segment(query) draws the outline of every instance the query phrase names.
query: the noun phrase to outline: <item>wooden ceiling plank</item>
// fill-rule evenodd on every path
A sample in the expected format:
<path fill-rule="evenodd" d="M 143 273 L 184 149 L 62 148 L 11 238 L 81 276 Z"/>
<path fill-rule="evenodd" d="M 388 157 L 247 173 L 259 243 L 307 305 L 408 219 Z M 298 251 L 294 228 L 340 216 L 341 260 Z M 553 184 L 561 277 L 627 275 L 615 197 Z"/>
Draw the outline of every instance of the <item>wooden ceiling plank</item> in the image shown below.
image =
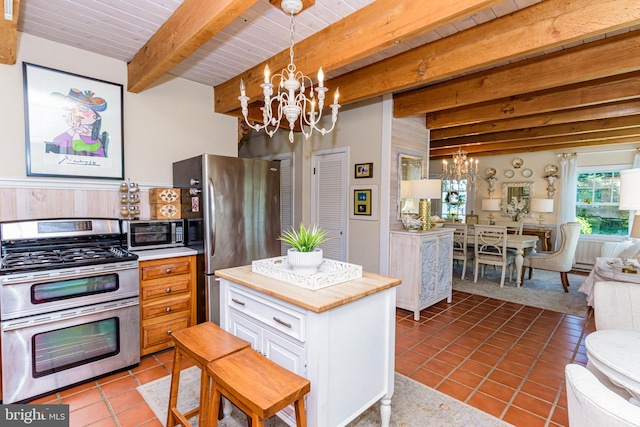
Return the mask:
<path fill-rule="evenodd" d="M 2 9 L 3 13 L 0 17 L 0 64 L 12 65 L 16 63 L 17 55 L 17 25 L 19 16 L 20 0 L 13 0 L 13 17 L 11 21 L 4 19 L 4 6 Z"/>
<path fill-rule="evenodd" d="M 148 87 L 177 64 L 196 50 L 255 3 L 258 0 L 185 0 L 171 16 L 136 54 L 128 66 L 128 91 L 138 93 Z"/>
<path fill-rule="evenodd" d="M 430 160 L 432 155 L 436 158 L 444 153 L 451 154 L 461 148 L 469 154 L 473 154 L 477 155 L 484 152 L 490 152 L 494 150 L 509 148 L 512 152 L 521 150 L 531 146 L 541 146 L 550 147 L 557 144 L 568 143 L 587 143 L 593 141 L 602 141 L 617 140 L 621 138 L 631 138 L 635 137 L 637 142 L 640 135 L 640 126 L 631 128 L 619 129 L 601 132 L 594 132 L 572 135 L 563 135 L 552 138 L 538 139 L 521 139 L 488 143 L 451 144 L 444 147 L 430 147 Z"/>
<path fill-rule="evenodd" d="M 431 2 L 427 8 L 421 3 L 414 0 L 377 0 L 309 37 L 295 44 L 294 48 L 296 68 L 307 75 L 313 75 L 321 66 L 326 73 L 381 51 L 397 43 L 428 32 L 502 2 L 498 0 L 458 0 L 454 2 Z M 246 95 L 255 100 L 263 96 L 261 87 L 264 67 L 267 63 L 274 74 L 289 64 L 289 50 L 287 49 L 247 71 L 215 87 L 215 112 L 226 113 L 238 108 L 239 83 L 242 78 L 246 85 Z M 339 86 L 326 84 L 332 93 Z"/>
<path fill-rule="evenodd" d="M 476 135 L 494 132 L 498 132 L 558 124 L 627 116 L 640 114 L 640 100 L 635 98 L 630 100 L 596 105 L 567 110 L 551 111 L 546 113 L 501 120 L 490 120 L 469 125 L 457 126 L 440 129 L 430 129 L 430 141 L 442 140 L 464 136 Z"/>
<path fill-rule="evenodd" d="M 523 128 L 516 130 L 490 133 L 439 140 L 430 139 L 430 148 L 434 148 L 452 145 L 464 145 L 470 143 L 490 143 L 520 140 L 526 139 L 530 141 L 537 139 L 552 138 L 556 138 L 560 136 L 575 135 L 599 132 L 604 132 L 612 130 L 640 127 L 640 115 L 626 116 L 621 117 L 560 124 L 541 127 L 527 128 Z"/>
<path fill-rule="evenodd" d="M 640 70 L 640 29 L 613 37 L 608 38 L 490 70 L 451 80 L 435 86 L 403 93 L 394 97 L 394 117 L 401 117 L 426 113 L 504 98 L 510 96 L 549 89 L 614 75 L 619 75 Z"/>
<path fill-rule="evenodd" d="M 528 93 L 472 105 L 433 112 L 426 115 L 427 127 L 433 130 L 444 128 L 532 115 L 624 100 L 634 99 L 640 97 L 640 71 L 576 84 L 545 91 Z"/>
<path fill-rule="evenodd" d="M 514 13 L 452 35 L 368 66 L 329 80 L 327 84 L 340 87 L 342 104 L 431 83 L 480 68 L 493 66 L 507 61 L 536 53 L 542 53 L 551 49 L 589 37 L 599 36 L 616 29 L 640 23 L 640 10 L 634 0 L 608 0 L 596 2 L 589 0 L 575 0 L 568 2 L 560 0 L 547 0 Z M 402 111 L 394 112 L 397 118 L 423 113 L 427 111 L 406 114 Z M 601 20 L 603 12 L 607 17 Z M 426 101 L 421 97 L 418 103 Z"/>

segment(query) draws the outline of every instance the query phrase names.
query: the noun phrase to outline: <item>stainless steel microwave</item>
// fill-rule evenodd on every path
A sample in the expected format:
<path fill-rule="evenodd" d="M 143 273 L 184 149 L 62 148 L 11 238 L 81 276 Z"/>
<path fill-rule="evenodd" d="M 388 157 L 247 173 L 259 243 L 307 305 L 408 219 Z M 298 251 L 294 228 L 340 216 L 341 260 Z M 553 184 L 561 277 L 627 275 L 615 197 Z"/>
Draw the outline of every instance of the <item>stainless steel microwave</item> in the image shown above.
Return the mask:
<path fill-rule="evenodd" d="M 146 221 L 142 220 L 128 221 L 123 221 L 123 232 L 126 237 L 126 245 L 129 250 L 138 250 L 168 248 L 175 247 L 184 246 L 184 222 L 181 218 L 177 220 L 150 220 Z"/>

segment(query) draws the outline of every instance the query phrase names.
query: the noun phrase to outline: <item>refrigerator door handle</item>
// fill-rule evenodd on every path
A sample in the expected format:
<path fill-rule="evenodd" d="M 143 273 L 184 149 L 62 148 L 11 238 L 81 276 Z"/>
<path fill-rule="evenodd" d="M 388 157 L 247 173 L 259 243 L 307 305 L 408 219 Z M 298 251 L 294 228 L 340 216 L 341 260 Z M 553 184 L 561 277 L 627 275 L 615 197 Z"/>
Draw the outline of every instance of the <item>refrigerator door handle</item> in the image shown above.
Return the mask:
<path fill-rule="evenodd" d="M 213 257 L 215 254 L 216 229 L 215 220 L 215 190 L 213 181 L 211 177 L 208 177 L 207 182 L 208 204 L 209 209 L 204 209 L 208 214 L 207 220 L 209 225 L 208 230 L 205 226 L 205 245 L 210 248 L 209 257 Z"/>

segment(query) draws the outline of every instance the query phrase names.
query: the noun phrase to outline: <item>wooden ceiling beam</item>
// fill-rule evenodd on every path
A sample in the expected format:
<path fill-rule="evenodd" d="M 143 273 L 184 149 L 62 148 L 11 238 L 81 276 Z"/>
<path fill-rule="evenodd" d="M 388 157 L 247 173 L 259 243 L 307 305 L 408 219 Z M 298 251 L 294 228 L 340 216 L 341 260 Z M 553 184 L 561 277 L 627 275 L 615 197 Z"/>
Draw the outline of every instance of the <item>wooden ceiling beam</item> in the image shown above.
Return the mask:
<path fill-rule="evenodd" d="M 330 87 L 340 87 L 341 100 L 343 104 L 433 83 L 443 79 L 478 69 L 492 66 L 529 55 L 540 53 L 587 38 L 596 37 L 615 30 L 640 23 L 640 11 L 635 0 L 607 0 L 596 2 L 592 0 L 547 0 L 516 12 L 416 48 L 390 58 L 331 79 L 326 83 Z M 420 108 L 406 113 L 396 107 L 394 113 L 398 117 L 424 113 Z M 419 105 L 429 101 L 425 98 L 411 99 Z"/>
<path fill-rule="evenodd" d="M 3 13 L 0 17 L 0 64 L 12 65 L 16 63 L 17 55 L 17 25 L 19 16 L 20 0 L 13 0 L 13 19 L 10 21 L 4 18 L 4 6 L 2 9 Z"/>
<path fill-rule="evenodd" d="M 640 127 L 640 115 L 633 115 L 614 118 L 610 118 L 580 122 L 559 124 L 542 127 L 524 128 L 516 130 L 490 133 L 440 140 L 430 140 L 430 149 L 454 145 L 463 146 L 467 144 L 482 143 L 510 142 L 520 140 L 525 140 L 532 141 L 537 139 L 556 138 L 563 136 L 602 132 L 620 129 L 629 129 Z"/>
<path fill-rule="evenodd" d="M 553 146 L 541 145 L 532 145 L 525 147 L 519 147 L 515 149 L 506 144 L 499 148 L 491 151 L 478 150 L 473 152 L 473 157 L 479 157 L 500 155 L 518 153 L 523 153 L 545 151 L 557 151 L 592 146 L 604 146 L 612 144 L 625 144 L 638 142 L 638 136 L 630 136 L 628 137 L 623 137 L 603 141 L 599 140 L 581 141 L 566 142 L 554 144 Z M 449 159 L 457 150 L 457 148 L 439 152 L 437 155 L 430 155 L 430 160 L 436 160 Z"/>
<path fill-rule="evenodd" d="M 640 71 L 566 86 L 545 91 L 529 93 L 467 106 L 433 112 L 426 115 L 427 127 L 433 130 L 438 129 L 500 120 L 577 108 L 618 101 L 636 99 L 640 97 Z"/>
<path fill-rule="evenodd" d="M 311 77 L 321 66 L 326 73 L 379 52 L 397 43 L 428 32 L 502 2 L 501 0 L 462 0 L 442 2 L 431 2 L 428 8 L 414 0 L 377 0 L 372 3 L 294 45 L 296 69 Z M 289 64 L 289 50 L 287 49 L 237 76 L 215 87 L 215 111 L 219 113 L 227 113 L 238 108 L 239 83 L 242 78 L 246 86 L 246 95 L 254 101 L 262 97 L 262 84 L 264 65 L 268 64 L 273 73 L 284 68 Z M 326 84 L 332 91 L 339 86 Z M 340 94 L 344 89 L 340 87 Z M 340 102 L 344 102 L 341 95 Z"/>
<path fill-rule="evenodd" d="M 434 86 L 403 93 L 394 97 L 394 117 L 401 117 L 432 112 L 500 99 L 510 96 L 550 89 L 615 75 L 619 75 L 640 70 L 640 30 L 626 33 L 497 68 L 448 81 Z"/>
<path fill-rule="evenodd" d="M 640 98 L 626 101 L 614 102 L 567 110 L 551 111 L 546 113 L 500 120 L 475 123 L 470 125 L 458 126 L 441 129 L 430 129 L 430 136 L 431 141 L 496 132 L 522 129 L 560 124 L 627 116 L 640 114 Z"/>
<path fill-rule="evenodd" d="M 562 144 L 570 144 L 587 145 L 591 143 L 605 144 L 609 143 L 636 142 L 640 140 L 640 125 L 638 127 L 599 132 L 593 132 L 581 134 L 560 136 L 552 138 L 538 139 L 522 139 L 489 143 L 477 143 L 450 145 L 443 147 L 430 147 L 430 160 L 452 155 L 461 147 L 469 155 L 477 156 L 484 155 L 493 155 L 496 150 L 510 150 L 510 152 L 524 152 L 529 151 L 533 147 L 542 147 L 547 150 L 552 149 L 556 146 Z"/>
<path fill-rule="evenodd" d="M 128 66 L 128 91 L 138 93 L 147 88 L 168 71 L 196 50 L 253 5 L 258 0 L 185 0 L 171 16 L 136 54 Z"/>

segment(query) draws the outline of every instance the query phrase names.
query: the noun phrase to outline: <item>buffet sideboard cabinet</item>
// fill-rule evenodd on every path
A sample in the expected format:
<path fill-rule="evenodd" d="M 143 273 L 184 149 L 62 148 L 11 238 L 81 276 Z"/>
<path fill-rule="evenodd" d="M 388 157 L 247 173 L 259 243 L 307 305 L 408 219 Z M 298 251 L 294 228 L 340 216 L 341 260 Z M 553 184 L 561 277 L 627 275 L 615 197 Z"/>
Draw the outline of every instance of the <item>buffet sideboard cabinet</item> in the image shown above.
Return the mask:
<path fill-rule="evenodd" d="M 395 290 L 400 280 L 363 271 L 363 277 L 316 290 L 311 290 L 252 272 L 250 265 L 215 271 L 216 276 L 221 277 L 220 327 L 250 342 L 253 349 L 286 368 L 310 380 L 312 389 L 306 398 L 307 422 L 310 427 L 337 427 L 346 425 L 371 406 L 380 400 L 381 426 L 388 427 L 391 414 L 391 398 L 394 390 L 395 342 Z M 277 415 L 289 425 L 295 426 L 295 414 L 290 406 Z"/>
<path fill-rule="evenodd" d="M 445 299 L 450 303 L 452 294 L 453 228 L 433 228 L 426 231 L 413 232 L 397 231 L 390 232 L 390 263 L 389 274 L 402 280 L 402 284 L 397 287 L 396 306 L 414 312 L 414 319 L 419 321 L 420 311 Z"/>

